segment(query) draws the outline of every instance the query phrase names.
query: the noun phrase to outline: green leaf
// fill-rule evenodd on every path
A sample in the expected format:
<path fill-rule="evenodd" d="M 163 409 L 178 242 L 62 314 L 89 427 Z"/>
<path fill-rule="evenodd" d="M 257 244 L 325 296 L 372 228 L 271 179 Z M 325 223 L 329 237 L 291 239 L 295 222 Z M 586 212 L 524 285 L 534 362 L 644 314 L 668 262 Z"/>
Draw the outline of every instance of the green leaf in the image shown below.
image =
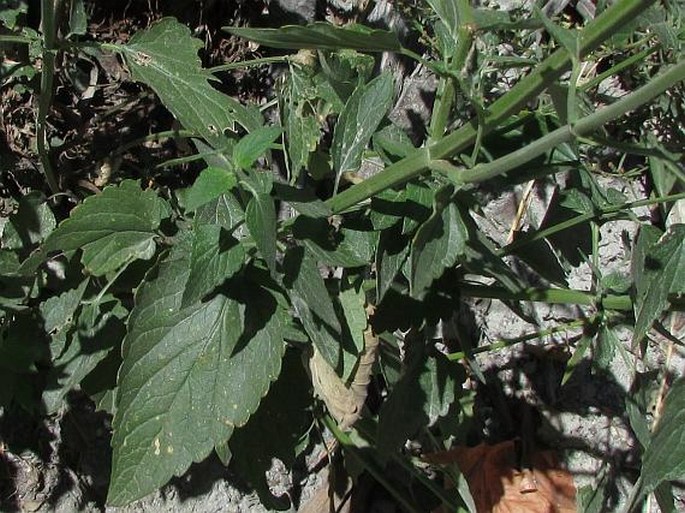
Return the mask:
<path fill-rule="evenodd" d="M 286 253 L 283 264 L 285 274 L 284 285 L 289 289 L 291 302 L 309 337 L 328 363 L 335 369 L 339 364 L 341 327 L 335 312 L 334 307 L 323 279 L 318 268 L 316 260 L 302 247 L 292 247 Z"/>
<path fill-rule="evenodd" d="M 603 324 L 600 329 L 595 340 L 595 345 L 594 349 L 593 362 L 601 369 L 610 372 L 612 368 L 612 364 L 618 347 L 620 342 L 616 334 L 613 329 L 605 324 Z"/>
<path fill-rule="evenodd" d="M 253 117 L 239 102 L 221 93 L 210 85 L 209 81 L 215 80 L 210 72 L 201 68 L 201 62 L 197 53 L 203 46 L 203 42 L 191 36 L 189 29 L 172 18 L 163 18 L 146 29 L 135 34 L 128 43 L 117 48 L 125 58 L 133 79 L 144 83 L 152 88 L 164 104 L 187 130 L 193 131 L 202 137 L 214 148 L 221 149 L 226 145 L 225 130 L 233 130 L 236 121 L 249 131 L 256 129 Z"/>
<path fill-rule="evenodd" d="M 407 134 L 401 129 L 394 124 L 390 124 L 373 134 L 372 141 L 374 150 L 379 154 L 386 164 L 391 164 L 409 155 L 415 148 Z"/>
<path fill-rule="evenodd" d="M 435 192 L 424 185 L 410 183 L 406 185 L 405 199 L 403 228 L 402 233 L 407 234 L 411 233 L 429 218 L 432 212 L 432 205 L 434 200 Z"/>
<path fill-rule="evenodd" d="M 306 246 L 321 263 L 332 266 L 348 267 L 358 267 L 368 265 L 372 261 L 375 249 L 375 232 L 352 230 L 342 228 L 339 232 L 340 239 L 335 248 L 330 250 L 320 246 L 315 241 L 304 240 Z"/>
<path fill-rule="evenodd" d="M 36 190 L 27 194 L 20 199 L 17 211 L 9 217 L 9 221 L 4 227 L 0 239 L 3 249 L 10 250 L 28 250 L 45 239 L 55 228 L 57 224 L 54 215 L 47 204 L 44 196 Z"/>
<path fill-rule="evenodd" d="M 209 202 L 198 208 L 195 217 L 195 221 L 199 224 L 215 224 L 223 227 L 228 230 L 233 230 L 236 225 L 244 220 L 244 213 L 239 203 L 231 193 L 225 193 L 218 198 Z"/>
<path fill-rule="evenodd" d="M 223 465 L 227 467 L 230 463 L 233 457 L 232 453 L 229 446 L 228 441 L 226 441 L 215 445 L 215 453 Z"/>
<path fill-rule="evenodd" d="M 665 400 L 663 412 L 656 429 L 652 436 L 651 441 L 644 454 L 641 477 L 643 493 L 646 494 L 651 492 L 663 481 L 680 479 L 685 477 L 685 379 L 680 378 L 673 384 Z"/>
<path fill-rule="evenodd" d="M 322 264 L 349 268 L 368 265 L 372 261 L 375 250 L 375 240 L 377 236 L 374 232 L 347 229 L 343 228 L 337 231 L 323 218 L 314 218 L 298 215 L 293 226 L 293 234 L 297 239 L 301 240 L 318 262 Z"/>
<path fill-rule="evenodd" d="M 459 21 L 457 3 L 458 0 L 427 0 L 427 2 L 435 12 L 448 30 L 452 39 L 457 42 L 457 36 L 459 25 Z"/>
<path fill-rule="evenodd" d="M 266 126 L 255 130 L 241 139 L 235 146 L 233 152 L 233 159 L 236 165 L 242 169 L 248 170 L 257 159 L 269 150 L 275 139 L 279 137 L 282 133 L 282 129 L 277 126 Z"/>
<path fill-rule="evenodd" d="M 391 31 L 375 30 L 359 25 L 349 25 L 345 27 L 337 27 L 328 23 L 318 22 L 304 26 L 284 26 L 277 29 L 266 29 L 223 27 L 223 29 L 237 36 L 254 41 L 263 45 L 276 48 L 295 49 L 309 48 L 320 50 L 333 50 L 345 48 L 354 49 L 364 52 L 400 51 L 402 48 L 396 34 Z"/>
<path fill-rule="evenodd" d="M 341 174 L 348 171 L 355 171 L 360 167 L 363 153 L 371 138 L 392 105 L 394 90 L 392 78 L 389 73 L 383 73 L 364 86 L 357 88 L 347 102 L 337 121 L 334 131 L 331 153 L 336 174 L 336 181 L 339 180 Z"/>
<path fill-rule="evenodd" d="M 70 8 L 69 19 L 69 35 L 82 35 L 86 34 L 88 22 L 83 0 L 72 0 Z"/>
<path fill-rule="evenodd" d="M 59 251 L 82 250 L 82 263 L 90 274 L 100 276 L 117 269 L 135 259 L 151 259 L 157 249 L 155 244 L 156 230 L 162 220 L 170 215 L 170 210 L 166 203 L 157 196 L 156 192 L 150 189 L 143 191 L 136 181 L 126 180 L 117 185 L 105 188 L 101 194 L 89 197 L 83 203 L 72 210 L 70 217 L 59 225 L 48 237 L 41 249 L 41 253 L 45 259 L 50 252 Z"/>
<path fill-rule="evenodd" d="M 253 196 L 248 203 L 245 213 L 245 219 L 247 227 L 269 269 L 274 273 L 276 269 L 276 256 L 277 252 L 276 237 L 276 213 L 273 198 L 267 194 L 258 193 Z"/>
<path fill-rule="evenodd" d="M 107 355 L 114 348 L 118 348 L 125 335 L 125 328 L 123 320 L 128 313 L 121 305 L 117 299 L 112 299 L 98 304 L 90 304 L 85 306 L 80 313 L 76 325 L 76 330 L 65 352 L 53 362 L 53 366 L 48 375 L 46 389 L 43 395 L 43 401 L 48 415 L 56 412 L 62 404 L 64 396 L 81 382 Z"/>
<path fill-rule="evenodd" d="M 284 357 L 282 370 L 278 380 L 274 383 L 257 411 L 245 426 L 236 431 L 230 442 L 230 449 L 237 472 L 255 488 L 259 495 L 263 506 L 272 509 L 287 509 L 289 502 L 286 496 L 273 497 L 266 480 L 267 472 L 271 469 L 273 458 L 278 458 L 288 469 L 292 467 L 302 447 L 302 441 L 307 439 L 306 434 L 312 423 L 310 380 L 304 369 L 300 354 L 290 350 Z"/>
<path fill-rule="evenodd" d="M 157 489 L 173 476 L 182 474 L 192 462 L 202 460 L 217 446 L 229 439 L 235 427 L 245 424 L 279 373 L 284 347 L 282 333 L 287 321 L 287 316 L 272 292 L 251 282 L 245 277 L 235 278 L 221 290 L 230 295 L 218 295 L 206 302 L 182 308 L 183 292 L 191 271 L 192 237 L 182 233 L 170 254 L 138 289 L 123 349 L 123 363 L 120 370 L 116 412 L 113 424 L 113 462 L 108 504 L 124 505 Z"/>
<path fill-rule="evenodd" d="M 39 309 L 43 318 L 43 328 L 47 334 L 52 334 L 56 332 L 61 331 L 72 323 L 73 317 L 76 311 L 79 306 L 89 280 L 85 279 L 77 288 L 69 290 L 59 295 L 53 295 L 40 304 Z"/>
<path fill-rule="evenodd" d="M 185 307 L 198 302 L 206 295 L 241 269 L 245 259 L 245 252 L 243 246 L 223 228 L 218 225 L 207 225 L 199 224 L 194 227 L 192 247 L 190 262 L 190 274 L 183 295 L 182 305 Z"/>
<path fill-rule="evenodd" d="M 452 191 L 449 187 L 440 191 L 436 194 L 433 215 L 418 229 L 411 246 L 411 294 L 414 298 L 419 296 L 448 268 L 453 266 L 464 252 L 468 238 L 468 231 L 461 217 L 458 207 L 449 200 Z"/>
<path fill-rule="evenodd" d="M 94 402 L 97 410 L 113 414 L 115 407 L 115 397 L 118 371 L 121 365 L 121 349 L 120 344 L 109 352 L 80 383 L 80 389 L 90 397 Z"/>
<path fill-rule="evenodd" d="M 35 371 L 34 362 L 47 358 L 47 343 L 45 335 L 41 327 L 41 319 L 30 309 L 13 316 L 10 322 L 4 322 L 0 327 L 0 374 L 7 372 L 23 373 Z"/>
<path fill-rule="evenodd" d="M 339 300 L 343 310 L 350 336 L 356 350 L 356 354 L 361 353 L 364 349 L 364 332 L 367 327 L 367 317 L 365 309 L 366 298 L 364 292 L 359 287 L 359 290 L 352 285 L 344 288 L 340 291 Z"/>
<path fill-rule="evenodd" d="M 311 191 L 306 189 L 297 189 L 288 185 L 274 182 L 273 186 L 274 194 L 280 200 L 286 202 L 299 213 L 305 216 L 315 218 L 319 217 L 326 218 L 332 216 L 333 214 L 329 207 Z"/>
<path fill-rule="evenodd" d="M 417 346 L 407 356 L 407 365 L 389 397 L 383 404 L 380 411 L 377 437 L 379 453 L 386 456 L 398 449 L 423 426 L 430 426 L 447 413 L 457 396 L 457 392 L 465 378 L 464 368 L 450 361 L 441 353 L 427 354 L 421 340 L 410 341 Z"/>
<path fill-rule="evenodd" d="M 639 343 L 668 304 L 668 295 L 685 293 L 685 224 L 677 224 L 671 226 L 641 257 L 633 269 L 636 282 L 635 312 L 636 320 L 633 338 L 633 344 Z"/>
<path fill-rule="evenodd" d="M 23 19 L 22 15 L 26 15 L 28 8 L 28 4 L 23 2 L 14 2 L 11 4 L 5 1 L 1 10 L 0 8 L 0 22 L 7 28 L 11 30 L 16 30 L 19 19 Z"/>
<path fill-rule="evenodd" d="M 41 381 L 36 376 L 37 371 L 36 363 L 49 361 L 48 346 L 48 341 L 41 326 L 41 320 L 31 309 L 14 314 L 9 321 L 6 317 L 0 325 L 0 406 L 7 407 L 13 403 L 17 404 L 29 412 L 38 414 L 40 392 L 37 387 Z"/>
<path fill-rule="evenodd" d="M 606 502 L 609 498 L 610 494 L 609 485 L 607 474 L 603 469 L 598 477 L 593 484 L 584 486 L 578 490 L 577 498 L 578 506 L 578 511 L 584 513 L 603 513 L 606 509 Z"/>
<path fill-rule="evenodd" d="M 179 196 L 182 200 L 182 204 L 187 211 L 194 212 L 200 207 L 220 197 L 224 194 L 228 192 L 237 185 L 237 179 L 235 174 L 225 169 L 214 167 L 209 167 L 203 170 L 190 188 L 179 191 Z"/>
<path fill-rule="evenodd" d="M 409 254 L 410 247 L 408 237 L 401 235 L 401 225 L 383 231 L 380 235 L 379 243 L 376 255 L 376 277 L 377 303 L 380 303 L 385 295 L 392 285 L 396 277 L 406 261 Z"/>

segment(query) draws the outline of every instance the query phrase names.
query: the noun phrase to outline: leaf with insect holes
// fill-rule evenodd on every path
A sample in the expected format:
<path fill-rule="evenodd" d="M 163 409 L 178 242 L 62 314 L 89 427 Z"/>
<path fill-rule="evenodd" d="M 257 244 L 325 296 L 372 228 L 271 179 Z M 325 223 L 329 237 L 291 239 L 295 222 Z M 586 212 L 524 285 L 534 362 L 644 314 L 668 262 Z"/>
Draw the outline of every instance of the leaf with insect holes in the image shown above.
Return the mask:
<path fill-rule="evenodd" d="M 661 482 L 668 480 L 675 480 L 685 478 L 685 380 L 681 378 L 674 383 L 665 399 L 663 413 L 647 447 L 643 458 L 642 473 L 642 479 L 643 493 L 647 494 L 654 490 Z"/>
<path fill-rule="evenodd" d="M 339 117 L 335 127 L 331 152 L 337 181 L 342 173 L 349 171 L 355 171 L 360 167 L 363 153 L 376 130 L 385 116 L 392 104 L 394 90 L 392 76 L 388 73 L 383 73 L 365 85 L 358 87 L 350 97 Z"/>
<path fill-rule="evenodd" d="M 251 40 L 263 45 L 275 48 L 294 49 L 310 48 L 320 50 L 353 49 L 365 52 L 381 52 L 386 51 L 399 52 L 402 48 L 396 34 L 392 31 L 376 30 L 360 25 L 349 25 L 345 27 L 338 27 L 328 23 L 318 22 L 304 26 L 285 26 L 275 29 L 222 27 L 227 31 L 234 35 Z"/>
<path fill-rule="evenodd" d="M 174 115 L 185 128 L 201 136 L 214 148 L 222 148 L 226 145 L 225 130 L 234 130 L 234 123 L 237 122 L 250 132 L 258 127 L 252 114 L 237 101 L 213 88 L 208 81 L 215 80 L 210 72 L 202 68 L 197 51 L 204 46 L 201 40 L 192 37 L 189 29 L 172 18 L 163 18 L 144 30 L 137 32 L 128 43 L 117 47 L 124 57 L 134 80 L 144 83 L 153 89 L 163 103 Z"/>
<path fill-rule="evenodd" d="M 322 130 L 318 118 L 319 114 L 314 106 L 318 105 L 317 98 L 318 89 L 313 80 L 313 73 L 309 67 L 291 66 L 289 74 L 281 93 L 280 109 L 281 119 L 286 135 L 286 149 L 290 167 L 289 171 L 291 183 L 295 183 L 302 169 L 307 167 L 310 155 L 316 148 L 322 134 Z"/>
<path fill-rule="evenodd" d="M 43 258 L 56 251 L 82 250 L 81 260 L 87 271 L 92 275 L 99 276 L 118 269 L 136 259 L 151 259 L 156 250 L 155 237 L 157 237 L 156 231 L 161 221 L 171 215 L 168 205 L 151 189 L 143 191 L 137 181 L 125 180 L 118 185 L 105 188 L 101 194 L 89 197 L 83 203 L 72 210 L 70 217 L 59 225 L 47 238 L 40 251 Z"/>
<path fill-rule="evenodd" d="M 245 424 L 279 373 L 285 347 L 282 336 L 288 318 L 281 301 L 267 288 L 258 286 L 246 274 L 235 277 L 213 299 L 184 307 L 182 301 L 192 270 L 192 234 L 181 233 L 169 255 L 149 273 L 137 292 L 123 347 L 114 421 L 112 474 L 107 502 L 112 505 L 123 505 L 154 491 L 174 476 L 183 473 L 191 463 L 202 460 L 217 446 L 224 444 L 230 437 L 235 427 Z"/>
<path fill-rule="evenodd" d="M 654 240 L 653 230 L 646 230 L 639 236 L 633 263 L 633 274 L 636 286 L 635 309 L 636 320 L 633 338 L 633 343 L 637 345 L 641 341 L 667 305 L 669 295 L 685 293 L 685 224 L 677 224 L 671 226 L 659 239 L 646 246 L 641 240 L 647 238 Z"/>

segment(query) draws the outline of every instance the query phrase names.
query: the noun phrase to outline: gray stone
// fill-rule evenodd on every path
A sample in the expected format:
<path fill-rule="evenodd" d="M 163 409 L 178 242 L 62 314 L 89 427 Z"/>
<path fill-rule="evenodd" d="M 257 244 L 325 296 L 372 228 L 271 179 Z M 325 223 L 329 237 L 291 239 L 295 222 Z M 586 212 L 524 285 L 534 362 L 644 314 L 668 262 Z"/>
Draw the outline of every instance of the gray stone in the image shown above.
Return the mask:
<path fill-rule="evenodd" d="M 285 23 L 308 23 L 315 20 L 317 11 L 317 0 L 271 0 L 269 3 L 269 12 L 274 18 Z"/>

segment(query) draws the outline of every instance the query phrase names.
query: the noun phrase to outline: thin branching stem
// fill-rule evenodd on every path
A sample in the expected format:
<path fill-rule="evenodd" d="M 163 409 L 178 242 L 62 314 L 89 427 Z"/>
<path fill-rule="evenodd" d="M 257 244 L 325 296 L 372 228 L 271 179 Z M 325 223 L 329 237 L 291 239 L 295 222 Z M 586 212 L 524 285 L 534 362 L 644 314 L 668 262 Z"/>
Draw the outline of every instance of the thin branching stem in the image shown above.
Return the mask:
<path fill-rule="evenodd" d="M 387 480 L 383 473 L 372 463 L 366 460 L 359 452 L 359 450 L 349 434 L 340 429 L 333 418 L 329 415 L 324 415 L 322 419 L 327 428 L 335 437 L 343 448 L 347 450 L 349 454 L 356 458 L 363 467 L 394 497 L 404 510 L 410 513 L 419 513 L 419 510 L 407 500 L 399 490 Z"/>
<path fill-rule="evenodd" d="M 638 208 L 655 205 L 674 202 L 685 199 L 685 192 L 656 198 L 651 198 L 615 205 L 593 212 L 582 214 L 544 229 L 520 237 L 500 250 L 500 256 L 510 254 L 526 245 L 546 238 L 554 234 L 594 220 L 606 220 L 611 219 L 617 216 L 622 216 L 626 211 Z"/>
<path fill-rule="evenodd" d="M 484 285 L 468 284 L 460 284 L 459 289 L 461 294 L 468 297 L 472 297 L 520 301 L 543 302 L 549 304 L 572 304 L 589 306 L 598 305 L 605 309 L 624 311 L 631 311 L 633 305 L 629 295 L 609 295 L 601 297 L 594 293 L 579 290 L 555 288 L 529 288 L 514 292 L 503 288 Z"/>
<path fill-rule="evenodd" d="M 453 361 L 461 360 L 479 353 L 487 353 L 516 345 L 522 343 L 573 330 L 580 329 L 595 322 L 596 318 L 594 316 L 587 319 L 577 320 L 555 326 L 551 328 L 540 330 L 521 336 L 509 339 L 503 339 L 472 349 L 467 353 L 461 351 L 447 354 L 447 358 Z"/>
<path fill-rule="evenodd" d="M 685 80 L 685 59 L 656 77 L 645 85 L 614 103 L 578 120 L 574 123 L 565 125 L 534 141 L 522 148 L 492 162 L 477 165 L 472 168 L 459 170 L 455 167 L 447 176 L 455 182 L 465 184 L 472 183 L 479 183 L 506 173 L 529 162 L 539 156 L 564 143 L 572 142 L 581 136 L 590 134 L 604 125 L 650 101 L 678 83 Z"/>
<path fill-rule="evenodd" d="M 425 172 L 429 167 L 431 161 L 448 158 L 473 144 L 479 133 L 479 123 L 475 119 L 426 148 L 418 149 L 411 155 L 388 167 L 379 173 L 353 186 L 328 200 L 327 204 L 336 213 L 340 213 L 391 187 L 399 185 Z M 518 111 L 563 75 L 571 67 L 571 55 L 564 49 L 560 49 L 539 64 L 536 69 L 490 106 L 484 119 L 484 125 L 480 126 L 484 136 L 494 130 L 499 124 Z M 615 34 L 617 30 L 651 6 L 657 0 L 618 0 L 584 28 L 581 37 L 579 54 L 581 58 L 600 46 L 605 40 Z"/>

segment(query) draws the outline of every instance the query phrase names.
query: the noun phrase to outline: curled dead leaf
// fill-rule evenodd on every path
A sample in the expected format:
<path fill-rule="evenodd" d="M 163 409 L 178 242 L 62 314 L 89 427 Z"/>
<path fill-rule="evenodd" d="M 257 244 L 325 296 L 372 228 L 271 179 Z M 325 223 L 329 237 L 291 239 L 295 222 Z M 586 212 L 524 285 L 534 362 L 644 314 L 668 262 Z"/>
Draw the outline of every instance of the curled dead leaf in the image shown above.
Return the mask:
<path fill-rule="evenodd" d="M 530 456 L 530 468 L 521 470 L 516 469 L 517 456 L 514 441 L 509 441 L 491 446 L 482 444 L 472 448 L 466 447 L 458 447 L 449 451 L 428 455 L 424 458 L 431 463 L 440 465 L 457 464 L 467 481 L 477 509 L 478 513 L 573 513 L 577 512 L 575 500 L 575 488 L 572 475 L 567 471 L 559 468 L 554 453 L 550 451 L 533 452 Z"/>
<path fill-rule="evenodd" d="M 317 394 L 324 402 L 328 410 L 338 423 L 340 428 L 344 430 L 350 429 L 361 415 L 362 408 L 366 400 L 368 385 L 370 381 L 373 364 L 375 360 L 378 347 L 378 339 L 369 326 L 364 333 L 364 348 L 359 357 L 358 364 L 349 386 L 345 383 L 319 352 L 315 348 L 309 361 L 309 365 L 314 388 Z"/>

